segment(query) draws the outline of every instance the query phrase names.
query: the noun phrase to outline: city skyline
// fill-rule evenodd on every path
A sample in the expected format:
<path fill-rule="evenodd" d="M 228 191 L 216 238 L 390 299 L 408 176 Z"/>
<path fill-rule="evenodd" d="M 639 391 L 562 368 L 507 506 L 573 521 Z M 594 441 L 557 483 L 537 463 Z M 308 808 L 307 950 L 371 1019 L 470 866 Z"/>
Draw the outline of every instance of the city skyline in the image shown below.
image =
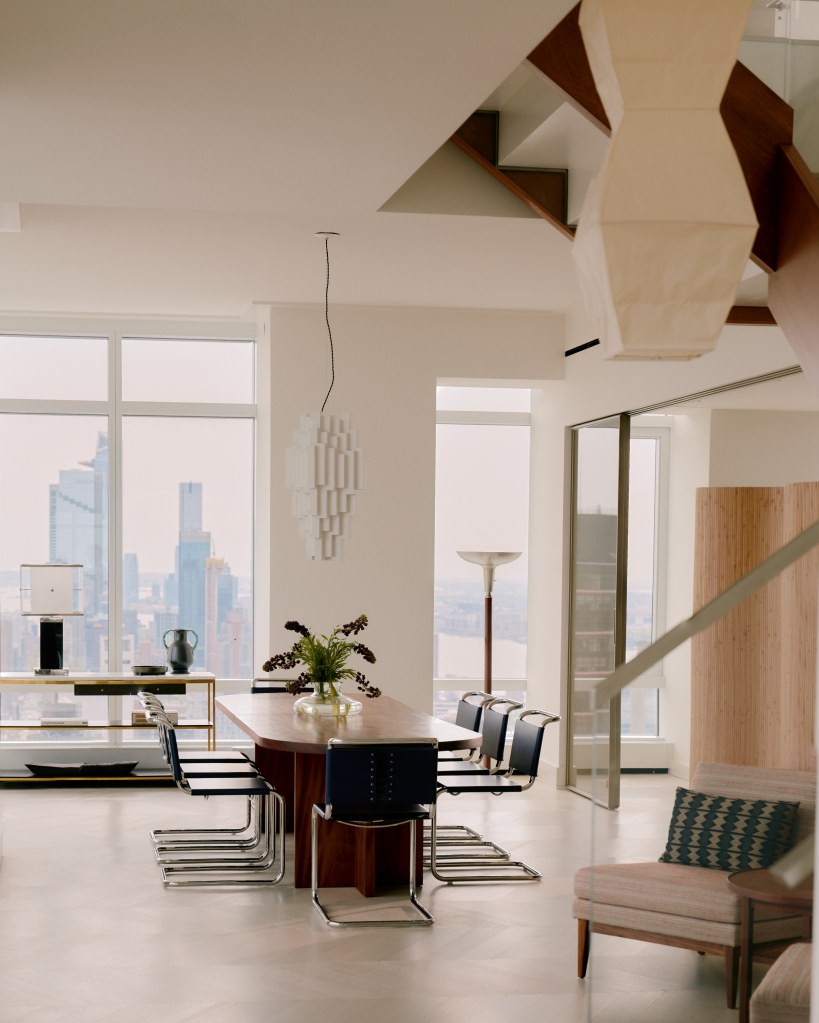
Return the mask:
<path fill-rule="evenodd" d="M 142 551 L 126 548 L 122 560 L 123 615 L 121 629 L 122 669 L 137 663 L 162 663 L 166 657 L 162 636 L 170 628 L 189 628 L 198 635 L 195 666 L 226 677 L 252 675 L 252 595 L 249 575 L 239 581 L 227 559 L 216 554 L 215 536 L 205 527 L 212 505 L 205 502 L 205 485 L 199 480 L 176 481 L 175 515 L 167 516 L 174 531 L 164 530 L 161 536 L 174 539 L 161 560 L 169 567 L 163 571 L 142 573 Z M 76 670 L 93 672 L 117 667 L 108 663 L 110 646 L 109 583 L 109 476 L 108 439 L 105 432 L 97 429 L 90 458 L 77 459 L 74 446 L 68 468 L 52 466 L 46 492 L 48 551 L 42 562 L 83 564 L 84 570 L 83 616 L 66 623 L 66 661 Z M 26 621 L 19 615 L 19 599 L 11 611 L 7 598 L 1 608 L 3 628 L 0 652 L 3 670 L 29 670 L 37 664 L 37 622 Z M 18 572 L 3 572 L 4 596 L 19 585 Z M 42 521 L 42 508 L 38 508 L 37 521 Z"/>

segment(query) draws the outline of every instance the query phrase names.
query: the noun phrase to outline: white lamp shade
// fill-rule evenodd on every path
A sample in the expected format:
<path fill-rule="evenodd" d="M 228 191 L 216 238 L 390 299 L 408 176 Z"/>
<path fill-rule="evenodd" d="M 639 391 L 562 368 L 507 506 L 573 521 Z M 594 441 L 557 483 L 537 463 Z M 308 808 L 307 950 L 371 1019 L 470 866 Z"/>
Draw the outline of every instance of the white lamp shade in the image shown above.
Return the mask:
<path fill-rule="evenodd" d="M 82 566 L 75 564 L 22 564 L 21 569 L 21 614 L 44 617 L 62 617 L 82 614 Z"/>
<path fill-rule="evenodd" d="M 492 597 L 495 568 L 512 562 L 521 556 L 521 552 L 477 551 L 459 551 L 455 552 L 467 562 L 481 566 L 483 570 L 485 596 Z"/>

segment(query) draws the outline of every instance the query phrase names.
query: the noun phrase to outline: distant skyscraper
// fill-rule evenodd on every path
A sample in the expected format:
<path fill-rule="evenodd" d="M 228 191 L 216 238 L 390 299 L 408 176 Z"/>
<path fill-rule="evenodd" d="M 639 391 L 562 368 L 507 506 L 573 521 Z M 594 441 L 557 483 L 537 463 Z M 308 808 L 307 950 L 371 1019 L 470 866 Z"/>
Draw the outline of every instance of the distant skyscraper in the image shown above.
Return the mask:
<path fill-rule="evenodd" d="M 99 433 L 94 458 L 79 464 L 86 468 L 60 470 L 58 482 L 49 486 L 49 561 L 61 563 L 77 563 L 83 566 L 85 652 L 74 650 L 72 655 L 85 659 L 85 670 L 97 670 L 101 665 L 99 647 L 99 632 L 107 621 L 108 599 L 108 515 L 109 467 L 107 435 Z"/>
<path fill-rule="evenodd" d="M 189 483 L 180 483 L 179 510 L 179 525 L 180 533 L 189 532 L 198 532 L 202 530 L 202 499 L 203 487 L 201 483 L 187 482 Z"/>
<path fill-rule="evenodd" d="M 210 532 L 202 531 L 202 483 L 180 483 L 179 511 L 180 515 L 179 541 L 176 553 L 176 575 L 178 590 L 179 626 L 195 631 L 199 640 L 195 655 L 195 665 L 200 668 L 207 663 L 206 634 L 206 564 L 211 555 L 212 545 Z"/>

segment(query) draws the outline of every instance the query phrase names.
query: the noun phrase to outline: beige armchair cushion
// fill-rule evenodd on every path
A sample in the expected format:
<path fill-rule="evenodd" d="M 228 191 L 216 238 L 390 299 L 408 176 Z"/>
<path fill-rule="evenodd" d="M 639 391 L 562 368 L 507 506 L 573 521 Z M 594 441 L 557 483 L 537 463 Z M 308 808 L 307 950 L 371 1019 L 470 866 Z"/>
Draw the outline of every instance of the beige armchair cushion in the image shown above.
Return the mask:
<path fill-rule="evenodd" d="M 573 915 L 593 922 L 717 944 L 734 945 L 739 943 L 741 900 L 727 886 L 728 872 L 676 864 L 652 862 L 620 864 L 606 864 L 580 869 L 575 873 Z M 801 919 L 761 907 L 756 914 L 761 941 L 801 935 Z"/>
<path fill-rule="evenodd" d="M 808 1023 L 810 1015 L 811 961 L 811 944 L 800 943 L 787 948 L 771 967 L 751 999 L 750 1006 L 750 1023 Z"/>

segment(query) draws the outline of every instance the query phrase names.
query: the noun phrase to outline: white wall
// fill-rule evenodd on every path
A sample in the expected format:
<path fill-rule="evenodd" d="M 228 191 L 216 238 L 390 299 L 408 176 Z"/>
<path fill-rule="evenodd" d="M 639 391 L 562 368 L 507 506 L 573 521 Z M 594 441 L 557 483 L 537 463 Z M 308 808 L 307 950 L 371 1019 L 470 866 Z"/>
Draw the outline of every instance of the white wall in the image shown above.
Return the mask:
<path fill-rule="evenodd" d="M 563 318 L 537 313 L 341 307 L 330 311 L 336 355 L 336 385 L 326 411 L 349 413 L 366 457 L 366 482 L 342 561 L 307 561 L 290 509 L 290 495 L 284 487 L 284 457 L 300 413 L 318 410 L 327 388 L 327 341 L 323 307 L 264 307 L 260 322 L 260 337 L 269 336 L 272 390 L 270 473 L 271 509 L 270 552 L 270 652 L 286 649 L 292 637 L 281 626 L 292 617 L 323 633 L 364 611 L 372 624 L 363 638 L 379 659 L 369 675 L 389 695 L 426 711 L 431 708 L 436 386 L 437 379 L 514 380 L 538 382 L 563 374 Z"/>
<path fill-rule="evenodd" d="M 819 413 L 806 412 L 729 410 L 715 410 L 712 415 L 709 480 L 710 486 L 782 486 L 791 483 L 819 480 Z"/>

